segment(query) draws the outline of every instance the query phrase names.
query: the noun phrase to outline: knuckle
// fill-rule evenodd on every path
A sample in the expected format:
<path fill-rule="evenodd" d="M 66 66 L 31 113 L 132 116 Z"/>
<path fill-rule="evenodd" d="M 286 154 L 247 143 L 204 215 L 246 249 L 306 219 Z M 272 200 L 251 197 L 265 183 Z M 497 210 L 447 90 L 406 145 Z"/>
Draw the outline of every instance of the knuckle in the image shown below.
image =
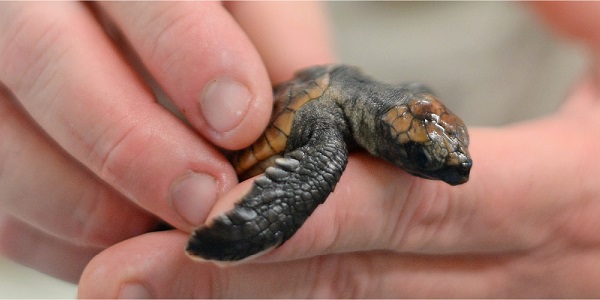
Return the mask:
<path fill-rule="evenodd" d="M 413 181 L 413 183 L 407 192 L 406 201 L 399 217 L 395 218 L 389 218 L 395 223 L 389 226 L 392 230 L 390 233 L 395 249 L 401 249 L 411 251 L 416 251 L 428 246 L 433 242 L 438 243 L 443 242 L 439 239 L 443 236 L 441 233 L 447 225 L 453 211 L 452 202 L 448 195 L 443 195 L 440 185 L 436 182 L 418 179 Z"/>
<path fill-rule="evenodd" d="M 314 293 L 308 297 L 320 298 L 320 297 L 341 299 L 342 298 L 361 298 L 368 297 L 377 286 L 373 280 L 379 277 L 372 272 L 370 264 L 366 256 L 358 254 L 344 254 L 346 255 L 328 256 L 315 259 L 317 272 L 316 273 L 314 285 L 310 290 Z"/>
<path fill-rule="evenodd" d="M 79 204 L 72 212 L 69 228 L 74 228 L 70 238 L 75 243 L 85 246 L 106 247 L 136 235 L 149 231 L 152 227 L 156 226 L 156 220 L 147 213 L 136 206 L 130 203 L 113 190 L 102 185 L 95 185 L 97 186 L 85 190 L 80 199 Z"/>
<path fill-rule="evenodd" d="M 56 58 L 62 56 L 66 49 L 59 40 L 65 39 L 65 29 L 68 25 L 65 19 L 59 16 L 63 14 L 48 14 L 48 5 L 33 5 L 23 9 L 16 9 L 14 15 L 8 18 L 0 36 L 0 78 L 18 94 L 24 93 L 35 94 L 46 87 L 55 75 L 55 69 L 50 67 L 56 63 Z"/>
<path fill-rule="evenodd" d="M 67 234 L 71 241 L 78 245 L 85 246 L 109 246 L 116 241 L 105 233 L 111 228 L 116 227 L 115 224 L 109 224 L 110 221 L 114 221 L 111 217 L 106 215 L 106 211 L 103 210 L 103 204 L 108 196 L 101 187 L 100 189 L 93 189 L 82 196 L 76 207 L 73 209 L 72 213 L 69 217 L 68 228 L 73 231 Z"/>
<path fill-rule="evenodd" d="M 13 126 L 11 121 L 12 117 L 8 112 L 7 106 L 3 98 L 1 99 L 0 106 L 0 153 L 3 153 L 0 156 L 0 185 L 4 182 L 3 178 L 9 178 L 7 177 L 10 173 L 10 169 L 8 166 L 9 162 L 11 162 L 9 149 L 14 147 L 14 143 L 11 138 Z"/>
<path fill-rule="evenodd" d="M 19 201 L 22 199 L 15 199 L 14 195 L 11 196 L 11 192 L 15 192 L 19 189 L 18 178 L 23 169 L 22 163 L 20 163 L 24 157 L 23 153 L 26 149 L 22 139 L 23 134 L 27 128 L 22 119 L 23 115 L 12 101 L 9 90 L 3 89 L 0 82 L 0 207 L 14 201 Z"/>
<path fill-rule="evenodd" d="M 141 154 L 151 138 L 136 122 L 132 122 L 128 117 L 115 120 L 111 123 L 106 125 L 103 132 L 99 134 L 92 146 L 89 155 L 89 160 L 92 165 L 92 170 L 102 179 L 109 183 L 113 184 L 131 175 L 133 165 L 136 160 Z"/>
<path fill-rule="evenodd" d="M 11 217 L 5 214 L 0 212 L 0 254 L 6 256 L 10 257 L 12 252 L 15 237 L 15 233 L 14 222 L 11 222 Z"/>
<path fill-rule="evenodd" d="M 215 28 L 215 24 L 210 24 L 215 17 L 210 13 L 216 4 L 207 3 L 203 3 L 200 9 L 190 9 L 180 4 L 168 5 L 163 9 L 154 11 L 156 12 L 149 15 L 138 23 L 139 28 L 154 28 L 147 39 L 141 42 L 148 43 L 144 49 L 148 49 L 148 56 L 149 60 L 160 64 L 161 71 L 170 74 L 177 74 L 181 72 L 168 72 L 172 68 L 180 68 L 183 59 L 181 49 L 173 45 L 179 40 L 202 40 L 197 46 L 197 51 L 201 52 L 207 48 L 208 43 L 212 43 L 213 41 L 201 38 L 211 31 L 207 31 L 208 28 Z"/>

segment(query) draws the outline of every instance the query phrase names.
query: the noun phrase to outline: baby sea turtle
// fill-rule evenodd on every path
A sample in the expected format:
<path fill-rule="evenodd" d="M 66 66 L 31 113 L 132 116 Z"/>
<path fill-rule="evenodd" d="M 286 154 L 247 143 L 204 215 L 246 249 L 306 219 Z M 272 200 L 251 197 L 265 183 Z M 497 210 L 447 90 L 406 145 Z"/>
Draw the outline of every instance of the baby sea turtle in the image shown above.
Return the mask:
<path fill-rule="evenodd" d="M 217 217 L 195 231 L 188 242 L 186 252 L 193 257 L 221 261 L 237 261 L 281 245 L 296 232 L 310 215 L 332 192 L 347 163 L 349 150 L 361 148 L 373 155 L 384 159 L 414 175 L 430 179 L 438 179 L 453 185 L 462 184 L 468 180 L 472 162 L 467 148 L 469 139 L 466 126 L 460 118 L 452 113 L 421 84 L 395 86 L 375 81 L 361 73 L 357 68 L 344 65 L 314 66 L 298 72 L 295 78 L 274 88 L 275 103 L 271 122 L 261 137 L 251 146 L 234 154 L 231 161 L 241 179 L 264 173 L 254 181 L 251 191 L 240 199 L 232 210 Z"/>

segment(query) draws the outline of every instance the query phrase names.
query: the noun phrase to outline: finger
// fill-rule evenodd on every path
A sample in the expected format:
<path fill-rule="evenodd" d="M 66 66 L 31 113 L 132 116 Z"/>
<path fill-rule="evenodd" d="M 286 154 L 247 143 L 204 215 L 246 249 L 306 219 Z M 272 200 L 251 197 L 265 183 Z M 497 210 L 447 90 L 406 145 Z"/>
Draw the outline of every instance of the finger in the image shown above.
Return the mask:
<path fill-rule="evenodd" d="M 471 130 L 472 143 L 470 149 L 474 163 L 469 182 L 461 186 L 453 187 L 438 182 L 409 177 L 397 170 L 388 170 L 380 163 L 368 160 L 362 163 L 350 163 L 335 193 L 327 201 L 320 212 L 306 223 L 306 231 L 291 239 L 288 244 L 281 247 L 281 253 L 273 253 L 273 257 L 302 257 L 310 253 L 317 255 L 321 253 L 377 249 L 433 254 L 497 252 L 530 249 L 556 238 L 556 234 L 566 217 L 573 212 L 567 209 L 580 191 L 579 184 L 592 186 L 590 182 L 579 182 L 583 166 L 574 166 L 569 157 L 583 156 L 590 149 L 583 138 L 572 135 L 565 138 L 569 141 L 555 139 L 555 135 L 566 136 L 575 129 L 566 127 L 559 121 L 545 120 L 505 130 L 477 129 Z M 566 142 L 571 146 L 562 157 L 556 157 L 555 150 Z M 553 176 L 554 172 L 548 170 L 562 170 L 562 176 Z M 510 168 L 505 164 L 510 160 Z M 323 224 L 333 224 L 324 228 Z M 330 209 L 326 206 L 331 201 Z"/>
<path fill-rule="evenodd" d="M 567 36 L 582 40 L 594 49 L 593 54 L 598 55 L 600 50 L 600 32 L 598 29 L 600 22 L 596 16 L 600 13 L 600 3 L 592 2 L 583 3 L 555 2 L 533 2 L 528 3 L 543 19 L 549 25 L 561 33 L 566 34 Z"/>
<path fill-rule="evenodd" d="M 105 185 L 61 151 L 26 118 L 9 96 L 7 91 L 0 86 L 0 163 L 0 208 L 4 211 L 40 230 L 79 245 L 108 246 L 122 240 L 149 231 L 157 222 L 148 214 Z"/>
<path fill-rule="evenodd" d="M 291 78 L 294 72 L 309 66 L 331 63 L 335 60 L 333 52 L 332 40 L 324 5 L 319 2 L 245 2 L 224 2 L 225 6 L 244 30 L 260 53 L 269 73 L 272 82 L 277 83 Z"/>
<path fill-rule="evenodd" d="M 588 120 L 593 121 L 597 120 L 596 116 L 600 108 L 600 82 L 598 76 L 600 73 L 596 74 L 588 74 L 577 84 L 573 87 L 570 94 L 561 108 L 561 112 L 571 116 L 575 115 L 584 116 L 589 116 Z M 581 112 L 586 112 L 586 114 L 582 115 Z"/>
<path fill-rule="evenodd" d="M 559 2 L 527 2 L 541 18 L 545 23 L 558 32 L 568 37 L 582 42 L 591 49 L 590 54 L 594 57 L 592 69 L 596 76 L 595 83 L 600 85 L 600 65 L 598 65 L 598 58 L 600 58 L 600 30 L 598 30 L 600 22 L 596 16 L 600 13 L 600 4 L 596 2 L 583 2 L 579 3 Z"/>
<path fill-rule="evenodd" d="M 483 297 L 504 291 L 502 269 L 507 259 L 496 260 L 479 257 L 397 256 L 389 253 L 353 254 L 324 256 L 303 260 L 270 264 L 252 264 L 221 268 L 209 263 L 190 262 L 180 250 L 187 238 L 179 232 L 162 232 L 149 234 L 131 239 L 108 249 L 93 259 L 84 272 L 79 287 L 79 297 L 86 298 L 254 298 L 336 298 L 443 297 L 453 296 L 472 297 Z"/>
<path fill-rule="evenodd" d="M 530 249 L 556 238 L 556 234 L 566 218 L 577 211 L 567 209 L 580 191 L 579 184 L 586 186 L 586 190 L 594 186 L 592 176 L 581 181 L 581 166 L 573 166 L 570 157 L 586 156 L 590 148 L 570 132 L 575 130 L 547 119 L 507 130 L 475 129 L 471 130 L 472 142 L 470 149 L 474 163 L 469 182 L 453 188 L 441 182 L 416 178 L 380 160 L 364 155 L 353 155 L 334 192 L 309 218 L 293 237 L 274 251 L 255 260 L 265 262 L 298 259 L 326 254 L 380 249 L 401 252 L 440 254 L 497 252 Z M 209 215 L 209 219 L 229 209 L 248 189 L 251 182 L 247 181 L 235 188 L 217 203 Z M 556 157 L 555 150 L 566 142 L 572 146 L 560 157 Z M 564 171 L 560 178 L 551 175 L 549 168 Z M 564 136 L 568 141 L 553 138 L 556 134 Z M 510 159 L 510 168 L 505 164 Z M 571 187 L 566 192 L 563 187 Z"/>
<path fill-rule="evenodd" d="M 4 255 L 10 259 L 18 263 L 32 268 L 55 277 L 72 282 L 77 283 L 83 270 L 92 257 L 100 252 L 101 248 L 96 247 L 76 246 L 64 240 L 51 236 L 28 225 L 19 221 L 12 217 L 4 214 L 0 214 L 0 254 Z"/>
<path fill-rule="evenodd" d="M 169 2 L 159 3 L 127 2 L 102 2 L 101 6 L 122 30 L 149 70 L 171 98 L 189 122 L 206 137 L 220 146 L 232 149 L 238 149 L 248 145 L 257 138 L 266 125 L 272 105 L 271 85 L 260 57 L 251 43 L 236 22 L 218 2 Z"/>
<path fill-rule="evenodd" d="M 84 5 L 76 2 L 46 3 L 14 3 L 6 3 L 0 13 L 0 78 L 13 92 L 30 115 L 62 148 L 122 194 L 173 225 L 189 229 L 204 220 L 207 211 L 219 193 L 233 185 L 237 180 L 229 164 L 219 153 L 163 108 L 155 103 L 150 93 L 117 52 Z"/>

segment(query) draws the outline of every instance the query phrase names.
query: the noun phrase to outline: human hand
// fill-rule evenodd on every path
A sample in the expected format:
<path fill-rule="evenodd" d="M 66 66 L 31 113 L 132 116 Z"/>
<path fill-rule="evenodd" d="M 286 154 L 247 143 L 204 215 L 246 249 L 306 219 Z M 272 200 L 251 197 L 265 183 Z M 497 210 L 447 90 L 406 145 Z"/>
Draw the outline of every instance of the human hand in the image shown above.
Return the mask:
<path fill-rule="evenodd" d="M 80 283 L 80 297 L 148 296 L 163 297 L 508 297 L 582 297 L 598 295 L 600 237 L 597 232 L 600 209 L 600 164 L 595 158 L 599 143 L 594 137 L 600 134 L 598 80 L 588 79 L 576 89 L 559 112 L 546 118 L 501 128 L 472 128 L 470 149 L 474 162 L 470 182 L 457 187 L 413 177 L 383 162 L 361 154 L 353 154 L 336 190 L 324 204 L 318 208 L 297 233 L 281 247 L 251 263 L 222 268 L 209 263 L 192 262 L 182 253 L 189 236 L 177 231 L 145 234 L 116 245 L 95 258 L 86 270 Z M 208 218 L 218 214 L 249 188 L 249 182 L 244 182 L 218 201 Z"/>
<path fill-rule="evenodd" d="M 145 234 L 116 245 L 95 258 L 86 270 L 80 284 L 80 297 L 146 296 L 167 297 L 512 297 L 582 297 L 598 295 L 600 240 L 597 232 L 600 209 L 600 165 L 595 158 L 599 143 L 594 137 L 600 134 L 598 79 L 592 78 L 586 80 L 574 91 L 559 112 L 542 119 L 500 128 L 471 128 L 471 152 L 474 163 L 469 183 L 456 187 L 412 177 L 389 165 L 361 154 L 354 154 L 335 192 L 307 221 L 297 234 L 281 247 L 251 263 L 222 268 L 209 263 L 192 262 L 182 253 L 189 236 L 176 231 Z M 249 187 L 249 182 L 244 182 L 218 201 L 209 217 L 218 214 Z"/>
<path fill-rule="evenodd" d="M 323 25 L 316 20 L 310 24 L 293 17 L 301 11 L 310 14 L 320 12 L 315 4 L 273 4 L 227 3 L 225 7 L 218 3 L 137 3 L 133 2 L 85 4 L 76 2 L 52 3 L 14 3 L 1 3 L 0 19 L 0 129 L 0 252 L 14 260 L 60 278 L 75 282 L 90 259 L 104 248 L 127 238 L 152 230 L 160 218 L 180 229 L 188 231 L 202 223 L 217 198 L 238 182 L 229 164 L 213 145 L 231 149 L 243 148 L 257 138 L 268 121 L 271 108 L 271 83 L 290 77 L 293 71 L 308 65 L 330 62 L 331 55 Z M 145 66 L 189 122 L 189 127 L 155 102 L 153 95 L 121 51 L 125 46 L 108 38 L 100 23 L 106 18 L 111 19 L 127 38 Z"/>
<path fill-rule="evenodd" d="M 222 268 L 207 262 L 193 262 L 182 253 L 189 236 L 179 231 L 149 233 L 113 246 L 92 260 L 81 279 L 80 297 L 222 297 L 226 298 L 357 297 L 576 297 L 598 296 L 600 276 L 600 238 L 598 234 L 600 207 L 600 164 L 595 158 L 600 142 L 593 138 L 600 133 L 600 105 L 598 89 L 588 80 L 574 92 L 562 110 L 547 118 L 497 129 L 475 127 L 471 131 L 472 143 L 470 148 L 474 163 L 469 183 L 456 187 L 410 176 L 395 167 L 362 154 L 354 154 L 336 190 L 314 213 L 297 233 L 281 247 L 249 263 Z M 209 215 L 214 216 L 249 187 L 248 180 L 235 188 L 220 201 Z"/>

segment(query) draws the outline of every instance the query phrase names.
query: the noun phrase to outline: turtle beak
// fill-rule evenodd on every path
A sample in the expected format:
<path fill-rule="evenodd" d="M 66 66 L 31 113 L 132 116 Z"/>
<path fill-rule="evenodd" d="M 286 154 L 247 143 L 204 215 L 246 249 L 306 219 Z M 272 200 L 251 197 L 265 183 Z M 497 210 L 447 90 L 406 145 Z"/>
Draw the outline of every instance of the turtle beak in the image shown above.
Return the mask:
<path fill-rule="evenodd" d="M 439 179 L 451 185 L 457 185 L 465 183 L 468 181 L 472 164 L 472 159 L 469 158 L 463 162 L 457 165 L 449 167 L 444 170 L 441 170 Z"/>
<path fill-rule="evenodd" d="M 422 172 L 418 172 L 410 170 L 404 170 L 412 175 L 428 179 L 435 180 L 440 180 L 445 182 L 453 186 L 462 184 L 467 182 L 469 178 L 470 171 L 472 166 L 472 160 L 468 158 L 464 160 L 464 161 L 457 165 L 453 165 L 447 166 L 441 169 L 438 169 L 433 172 L 426 173 Z"/>

